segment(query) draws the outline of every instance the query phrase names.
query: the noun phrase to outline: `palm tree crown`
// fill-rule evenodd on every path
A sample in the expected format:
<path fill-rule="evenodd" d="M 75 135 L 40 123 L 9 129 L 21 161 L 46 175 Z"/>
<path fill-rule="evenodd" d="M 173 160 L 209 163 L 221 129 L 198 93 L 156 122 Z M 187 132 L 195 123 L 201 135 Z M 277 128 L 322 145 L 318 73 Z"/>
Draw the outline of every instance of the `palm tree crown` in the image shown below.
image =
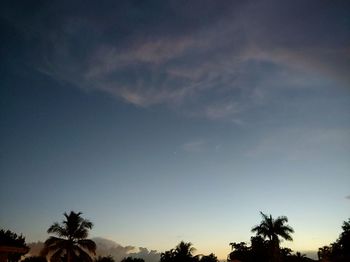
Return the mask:
<path fill-rule="evenodd" d="M 190 257 L 194 256 L 192 254 L 195 250 L 195 249 L 190 242 L 186 243 L 183 241 L 181 241 L 176 247 L 175 252 L 177 256 L 182 257 Z"/>
<path fill-rule="evenodd" d="M 271 241 L 279 243 L 280 242 L 279 237 L 280 237 L 286 240 L 292 241 L 291 233 L 295 232 L 294 231 L 293 228 L 288 225 L 284 224 L 288 222 L 288 218 L 284 216 L 280 216 L 275 219 L 273 219 L 271 215 L 267 216 L 267 215 L 261 212 L 260 212 L 262 216 L 263 219 L 260 224 L 252 228 L 252 232 L 254 232 L 258 235 L 262 236 L 263 238 L 267 238 Z"/>
<path fill-rule="evenodd" d="M 161 258 L 160 261 L 163 262 L 192 262 L 197 261 L 196 257 L 193 256 L 193 252 L 196 250 L 192 247 L 192 243 L 187 243 L 183 241 L 181 241 L 176 247 L 175 249 L 172 249 L 161 254 Z"/>
<path fill-rule="evenodd" d="M 41 253 L 46 256 L 49 255 L 52 261 L 62 261 L 65 256 L 67 262 L 75 261 L 79 259 L 79 261 L 83 261 L 92 262 L 92 255 L 95 255 L 96 248 L 96 244 L 92 240 L 86 239 L 88 236 L 88 232 L 94 225 L 88 220 L 81 217 L 82 213 L 80 212 L 76 213 L 72 211 L 68 214 L 64 212 L 65 220 L 61 224 L 57 223 L 57 222 L 50 226 L 47 232 L 50 234 L 55 234 L 59 237 L 50 236 L 45 242 L 45 245 Z"/>

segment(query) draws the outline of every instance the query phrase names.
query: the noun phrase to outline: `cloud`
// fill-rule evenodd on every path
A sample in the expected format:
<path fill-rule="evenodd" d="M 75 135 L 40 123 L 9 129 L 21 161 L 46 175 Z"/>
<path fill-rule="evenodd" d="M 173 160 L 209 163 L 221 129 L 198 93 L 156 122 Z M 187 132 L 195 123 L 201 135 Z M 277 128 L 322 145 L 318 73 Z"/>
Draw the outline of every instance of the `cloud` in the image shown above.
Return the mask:
<path fill-rule="evenodd" d="M 158 262 L 160 258 L 160 253 L 155 250 L 149 250 L 143 247 L 127 246 L 122 246 L 111 240 L 103 238 L 98 237 L 91 239 L 96 243 L 97 247 L 96 254 L 98 256 L 112 256 L 115 260 L 117 262 L 121 261 L 124 258 L 129 256 L 137 258 L 143 258 L 147 262 Z M 35 256 L 40 254 L 40 252 L 43 247 L 44 243 L 42 242 L 34 242 L 27 245 L 31 248 L 30 249 L 29 255 Z"/>
<path fill-rule="evenodd" d="M 182 147 L 184 151 L 192 153 L 195 152 L 201 152 L 205 151 L 207 144 L 204 140 L 197 140 L 195 141 L 189 142 L 184 144 Z"/>
<path fill-rule="evenodd" d="M 350 195 L 349 195 L 345 197 L 346 199 L 350 200 Z"/>
<path fill-rule="evenodd" d="M 89 91 L 105 92 L 128 103 L 141 107 L 149 107 L 157 105 L 165 106 L 191 117 L 205 117 L 215 120 L 227 120 L 240 123 L 247 112 L 268 104 L 271 95 L 281 88 L 305 88 L 316 79 L 331 79 L 348 83 L 350 79 L 347 73 L 350 66 L 350 52 L 347 44 L 350 37 L 345 22 L 341 18 L 348 14 L 341 11 L 347 8 L 328 8 L 327 4 L 312 6 L 313 12 L 308 12 L 307 16 L 303 13 L 312 7 L 303 1 L 295 1 L 283 5 L 276 1 L 249 3 L 218 4 L 210 1 L 177 4 L 166 1 L 150 6 L 151 10 L 144 6 L 131 3 L 119 3 L 109 6 L 90 6 L 72 15 L 70 11 L 72 6 L 55 2 L 45 5 L 36 14 L 18 17 L 18 12 L 7 14 L 5 21 L 20 32 L 27 47 L 23 52 L 33 54 L 24 58 L 38 70 L 61 82 Z M 61 14 L 49 15 L 60 6 Z M 97 16 L 87 10 L 95 10 L 104 16 Z M 194 17 L 204 17 L 207 19 L 194 19 Z M 44 24 L 39 22 L 51 18 Z M 271 82 L 279 82 L 271 86 Z"/>
<path fill-rule="evenodd" d="M 102 238 L 93 238 L 93 240 L 97 245 L 97 256 L 106 256 L 110 255 L 114 258 L 116 262 L 121 261 L 125 257 L 132 256 L 130 257 L 143 258 L 147 262 L 158 262 L 160 258 L 160 254 L 155 250 L 149 250 L 143 247 L 127 246 L 122 246 L 111 240 L 106 239 Z"/>

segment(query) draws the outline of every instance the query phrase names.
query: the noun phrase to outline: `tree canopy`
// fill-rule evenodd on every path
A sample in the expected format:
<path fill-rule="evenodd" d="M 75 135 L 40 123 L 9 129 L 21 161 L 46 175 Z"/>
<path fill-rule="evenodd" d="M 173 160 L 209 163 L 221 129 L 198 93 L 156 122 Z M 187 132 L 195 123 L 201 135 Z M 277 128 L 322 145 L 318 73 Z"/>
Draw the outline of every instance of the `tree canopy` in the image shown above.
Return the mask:
<path fill-rule="evenodd" d="M 93 227 L 93 223 L 88 220 L 81 217 L 82 213 L 72 211 L 68 214 L 64 213 L 65 220 L 62 221 L 62 223 L 55 223 L 46 231 L 50 234 L 54 234 L 59 237 L 52 236 L 47 239 L 44 244 L 45 244 L 42 251 L 42 255 L 50 257 L 50 260 L 57 261 L 65 261 L 69 262 L 76 261 L 83 261 L 92 262 L 93 260 L 92 256 L 96 255 L 95 254 L 96 248 L 96 244 L 91 240 L 87 239 L 89 230 Z"/>
<path fill-rule="evenodd" d="M 23 235 L 19 235 L 9 230 L 0 229 L 0 246 L 5 246 L 20 247 L 27 248 L 27 246 L 25 242 L 25 238 Z"/>
<path fill-rule="evenodd" d="M 8 262 L 16 262 L 20 260 L 22 256 L 26 254 L 29 250 L 28 246 L 26 245 L 25 238 L 22 234 L 20 235 L 17 234 L 9 230 L 0 229 L 0 248 L 1 246 L 4 250 L 5 256 L 6 257 Z M 17 249 L 14 251 L 12 250 L 11 252 L 5 251 L 9 249 L 15 249 L 13 248 Z"/>

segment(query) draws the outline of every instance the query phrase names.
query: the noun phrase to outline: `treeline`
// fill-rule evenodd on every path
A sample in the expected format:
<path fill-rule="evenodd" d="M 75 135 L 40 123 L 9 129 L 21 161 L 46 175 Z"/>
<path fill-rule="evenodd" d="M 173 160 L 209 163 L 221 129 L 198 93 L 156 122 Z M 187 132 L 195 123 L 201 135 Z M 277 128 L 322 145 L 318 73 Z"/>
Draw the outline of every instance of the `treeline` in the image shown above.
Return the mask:
<path fill-rule="evenodd" d="M 319 260 L 325 261 L 340 262 L 346 261 L 349 262 L 350 260 L 350 219 L 349 217 L 348 221 L 344 221 L 342 227 L 342 232 L 337 240 L 329 245 L 319 248 L 318 252 L 318 256 Z"/>
<path fill-rule="evenodd" d="M 69 213 L 63 213 L 65 218 L 61 223 L 55 222 L 47 231 L 51 236 L 46 240 L 39 256 L 33 256 L 25 257 L 29 250 L 24 237 L 8 230 L 0 230 L 0 256 L 6 256 L 6 262 L 18 262 L 24 255 L 23 262 L 45 262 L 49 261 L 56 262 L 115 262 L 112 256 L 103 256 L 96 257 L 96 243 L 88 238 L 88 232 L 93 228 L 93 223 L 82 217 L 82 213 L 72 211 Z M 231 250 L 227 257 L 227 262 L 290 262 L 315 261 L 298 252 L 294 253 L 290 248 L 281 248 L 280 243 L 282 239 L 292 241 L 293 228 L 288 225 L 288 218 L 284 216 L 274 218 L 261 212 L 262 219 L 260 223 L 252 228 L 251 232 L 256 234 L 251 237 L 249 244 L 245 242 L 230 242 Z M 318 253 L 318 261 L 327 262 L 350 262 L 350 219 L 342 224 L 342 232 L 337 240 L 329 245 L 319 248 Z M 208 255 L 194 255 L 195 250 L 190 242 L 187 243 L 182 241 L 174 248 L 161 253 L 160 262 L 219 262 L 218 258 L 213 253 Z M 142 258 L 125 257 L 121 262 L 145 262 Z"/>

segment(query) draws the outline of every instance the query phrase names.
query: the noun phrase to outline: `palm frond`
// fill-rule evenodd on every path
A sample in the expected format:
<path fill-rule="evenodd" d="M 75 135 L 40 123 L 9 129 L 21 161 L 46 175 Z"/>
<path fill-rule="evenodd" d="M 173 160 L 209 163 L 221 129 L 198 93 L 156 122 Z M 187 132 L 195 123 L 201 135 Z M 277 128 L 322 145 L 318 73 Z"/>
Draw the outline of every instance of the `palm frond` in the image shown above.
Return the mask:
<path fill-rule="evenodd" d="M 47 231 L 47 233 L 51 233 L 56 234 L 61 237 L 66 237 L 67 235 L 67 230 L 60 225 L 60 224 L 56 222 L 52 225 L 51 225 Z"/>
<path fill-rule="evenodd" d="M 260 212 L 260 213 L 263 219 L 263 221 L 268 221 L 269 219 L 269 217 L 261 211 Z"/>
<path fill-rule="evenodd" d="M 78 240 L 78 245 L 87 250 L 91 253 L 95 255 L 96 249 L 97 247 L 95 242 L 91 240 L 87 239 L 82 239 L 84 240 Z"/>
<path fill-rule="evenodd" d="M 65 251 L 64 249 L 57 249 L 57 250 L 53 252 L 50 258 L 50 261 L 54 262 L 58 262 L 62 261 L 62 258 L 66 252 Z"/>
<path fill-rule="evenodd" d="M 294 231 L 290 226 L 285 224 L 288 222 L 288 218 L 285 216 L 280 216 L 275 219 L 273 219 L 271 215 L 267 215 L 262 212 L 260 212 L 261 215 L 263 219 L 262 220 L 259 225 L 253 227 L 251 231 L 256 233 L 256 234 L 268 239 L 273 242 L 278 243 L 280 242 L 279 237 L 280 237 L 286 240 L 292 240 L 291 233 L 295 232 Z"/>
<path fill-rule="evenodd" d="M 96 244 L 91 240 L 86 239 L 88 235 L 88 230 L 92 228 L 93 226 L 92 222 L 81 217 L 82 212 L 76 212 L 72 211 L 69 213 L 64 213 L 65 220 L 60 224 L 56 222 L 48 229 L 48 233 L 55 233 L 58 237 L 50 236 L 45 242 L 45 246 L 42 252 L 45 256 L 48 256 L 52 258 L 51 260 L 62 260 L 62 257 L 65 253 L 70 261 L 74 256 L 75 257 L 73 261 L 82 259 L 85 261 L 92 262 L 91 255 L 95 255 L 96 248 Z"/>
<path fill-rule="evenodd" d="M 281 216 L 277 217 L 275 221 L 281 221 L 282 225 L 284 223 L 286 223 L 288 222 L 288 218 L 285 216 Z"/>
<path fill-rule="evenodd" d="M 92 229 L 93 225 L 94 224 L 90 221 L 86 219 L 85 219 L 81 222 L 81 226 L 80 226 L 81 228 Z"/>
<path fill-rule="evenodd" d="M 52 236 L 48 238 L 44 243 L 45 247 L 49 248 L 53 246 L 61 248 L 65 247 L 65 242 L 68 240 Z"/>
<path fill-rule="evenodd" d="M 73 251 L 75 255 L 76 256 L 82 259 L 82 261 L 92 262 L 92 255 L 88 252 L 90 251 L 85 250 L 85 249 L 78 246 L 74 246 Z M 93 256 L 95 255 L 94 253 Z"/>

